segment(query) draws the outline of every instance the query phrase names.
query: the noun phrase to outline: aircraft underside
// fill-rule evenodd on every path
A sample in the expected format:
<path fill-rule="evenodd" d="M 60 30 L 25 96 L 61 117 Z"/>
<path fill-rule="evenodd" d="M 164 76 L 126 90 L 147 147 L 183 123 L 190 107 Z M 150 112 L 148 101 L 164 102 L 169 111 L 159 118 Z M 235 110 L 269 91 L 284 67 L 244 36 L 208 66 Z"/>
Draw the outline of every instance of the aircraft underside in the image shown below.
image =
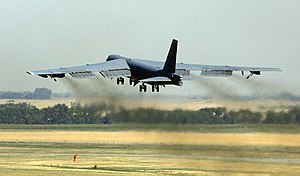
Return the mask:
<path fill-rule="evenodd" d="M 156 82 L 146 83 L 144 82 L 139 85 L 139 92 L 147 92 L 147 84 L 151 86 L 151 91 L 154 92 L 159 92 L 160 90 L 160 86 L 165 87 L 165 85 L 177 85 L 172 82 Z M 121 77 L 118 77 L 116 80 L 117 85 L 124 85 L 125 83 L 125 78 Z M 129 78 L 129 85 L 135 86 L 139 83 L 141 83 L 137 80 L 133 80 L 132 78 Z M 181 80 L 178 84 L 178 86 L 181 86 L 182 84 Z"/>

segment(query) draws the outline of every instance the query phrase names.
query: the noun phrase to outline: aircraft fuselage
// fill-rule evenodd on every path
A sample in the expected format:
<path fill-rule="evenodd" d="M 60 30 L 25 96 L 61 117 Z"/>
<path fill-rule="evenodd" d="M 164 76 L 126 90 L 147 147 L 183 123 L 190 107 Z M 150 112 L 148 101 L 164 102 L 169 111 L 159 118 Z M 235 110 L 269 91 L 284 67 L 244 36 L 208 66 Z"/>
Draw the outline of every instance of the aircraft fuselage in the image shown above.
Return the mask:
<path fill-rule="evenodd" d="M 148 64 L 139 60 L 135 59 L 126 58 L 118 55 L 109 55 L 106 61 L 114 60 L 119 59 L 125 59 L 130 69 L 131 74 L 130 79 L 136 84 L 142 79 L 158 77 L 167 77 L 172 81 L 164 81 L 147 83 L 147 84 L 154 85 L 174 85 L 181 86 L 182 84 L 180 77 L 174 73 L 171 73 L 165 70 L 164 70 L 160 67 L 156 67 L 151 64 Z"/>

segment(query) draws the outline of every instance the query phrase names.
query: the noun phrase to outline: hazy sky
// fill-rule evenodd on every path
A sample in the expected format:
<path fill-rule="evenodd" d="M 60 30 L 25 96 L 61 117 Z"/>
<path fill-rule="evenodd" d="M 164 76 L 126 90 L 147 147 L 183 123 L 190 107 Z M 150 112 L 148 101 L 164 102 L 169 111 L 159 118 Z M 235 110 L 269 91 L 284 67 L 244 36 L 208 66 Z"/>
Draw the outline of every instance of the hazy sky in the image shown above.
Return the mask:
<path fill-rule="evenodd" d="M 300 0 L 286 0 L 204 0 L 175 1 L 171 0 L 117 0 L 98 1 L 84 0 L 80 1 L 70 0 L 47 1 L 31 0 L 0 0 L 0 58 L 1 64 L 0 75 L 0 90 L 32 90 L 37 87 L 47 87 L 59 92 L 68 91 L 68 87 L 64 86 L 61 82 L 55 83 L 53 81 L 27 75 L 26 70 L 33 70 L 100 62 L 104 61 L 109 54 L 113 53 L 131 57 L 152 59 L 164 61 L 172 38 L 179 39 L 178 62 L 205 64 L 251 66 L 262 66 L 279 67 L 284 71 L 280 73 L 265 73 L 260 79 L 275 82 L 290 91 L 299 94 L 300 82 Z"/>

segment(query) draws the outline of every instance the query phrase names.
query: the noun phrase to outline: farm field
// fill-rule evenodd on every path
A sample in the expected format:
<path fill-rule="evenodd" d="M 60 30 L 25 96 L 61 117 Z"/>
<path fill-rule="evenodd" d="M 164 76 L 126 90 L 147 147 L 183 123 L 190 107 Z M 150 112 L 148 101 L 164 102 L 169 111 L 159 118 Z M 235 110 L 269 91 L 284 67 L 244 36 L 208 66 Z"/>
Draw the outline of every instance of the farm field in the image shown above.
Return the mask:
<path fill-rule="evenodd" d="M 254 175 L 300 175 L 300 134 L 297 126 L 286 127 L 278 125 L 253 127 L 245 125 L 232 126 L 235 132 L 228 132 L 231 126 L 221 125 L 199 125 L 200 131 L 196 131 L 197 126 L 180 131 L 173 131 L 174 127 L 169 125 L 156 127 L 150 125 L 144 131 L 136 127 L 137 125 L 122 124 L 118 126 L 87 125 L 79 127 L 81 125 L 64 125 L 60 127 L 44 125 L 45 129 L 34 125 L 23 127 L 16 125 L 6 126 L 0 125 L 0 175 L 126 175 Z M 283 130 L 285 133 L 260 132 L 267 128 Z M 73 162 L 74 153 L 78 154 L 77 161 Z M 211 132 L 220 128 L 224 130 L 219 132 Z M 245 127 L 251 131 L 244 132 Z M 295 132 L 290 133 L 288 128 Z"/>
<path fill-rule="evenodd" d="M 36 131 L 32 132 L 13 132 L 0 132 L 0 141 L 15 141 L 38 142 L 55 142 L 78 143 L 87 143 L 130 144 L 168 144 L 191 145 L 267 145 L 300 146 L 300 134 L 274 134 L 252 133 L 237 134 L 231 133 L 206 133 L 184 132 L 161 132 L 149 131 L 145 132 L 141 131 L 97 132 L 81 131 L 48 131 L 40 132 Z"/>
<path fill-rule="evenodd" d="M 161 145 L 115 144 L 89 144 L 67 143 L 1 143 L 0 144 L 1 151 L 0 156 L 1 160 L 0 165 L 0 175 L 94 175 L 98 174 L 105 175 L 225 175 L 300 175 L 300 162 L 297 153 L 299 157 L 299 148 L 295 147 L 286 147 L 248 146 L 228 146 L 206 145 Z M 73 163 L 73 158 L 74 153 L 78 154 L 77 160 Z"/>

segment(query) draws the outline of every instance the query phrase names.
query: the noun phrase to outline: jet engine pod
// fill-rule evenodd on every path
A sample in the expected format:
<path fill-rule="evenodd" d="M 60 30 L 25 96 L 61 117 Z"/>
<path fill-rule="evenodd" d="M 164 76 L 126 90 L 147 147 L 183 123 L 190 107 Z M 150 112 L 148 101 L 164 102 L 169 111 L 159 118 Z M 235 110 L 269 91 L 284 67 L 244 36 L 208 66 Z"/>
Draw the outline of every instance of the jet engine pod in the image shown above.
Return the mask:
<path fill-rule="evenodd" d="M 61 74 L 50 74 L 49 76 L 52 78 L 64 78 L 65 76 L 65 74 L 63 73 L 59 73 Z"/>
<path fill-rule="evenodd" d="M 65 76 L 65 74 L 64 73 L 61 73 L 57 74 L 39 74 L 38 76 L 42 77 L 43 78 L 49 78 L 47 77 L 54 78 L 64 78 Z"/>
<path fill-rule="evenodd" d="M 261 75 L 261 71 L 251 71 L 249 72 L 255 75 Z"/>
<path fill-rule="evenodd" d="M 47 78 L 49 76 L 46 74 L 39 74 L 38 76 L 42 77 L 43 78 Z"/>
<path fill-rule="evenodd" d="M 250 71 L 250 74 L 245 78 L 248 79 L 252 76 L 255 75 L 261 75 L 261 72 L 259 71 Z"/>
<path fill-rule="evenodd" d="M 182 81 L 178 81 L 178 86 L 182 87 L 183 83 Z"/>

